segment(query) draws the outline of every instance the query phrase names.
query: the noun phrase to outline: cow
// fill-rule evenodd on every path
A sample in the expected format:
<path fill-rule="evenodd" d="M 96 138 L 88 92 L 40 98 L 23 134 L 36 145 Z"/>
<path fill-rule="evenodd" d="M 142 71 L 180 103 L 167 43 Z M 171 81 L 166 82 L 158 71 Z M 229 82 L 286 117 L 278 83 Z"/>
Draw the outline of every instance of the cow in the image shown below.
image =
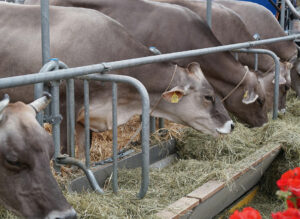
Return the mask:
<path fill-rule="evenodd" d="M 234 11 L 239 14 L 239 15 L 246 25 L 251 34 L 259 33 L 261 39 L 265 39 L 275 37 L 281 37 L 287 35 L 281 27 L 276 19 L 271 12 L 261 5 L 249 2 L 239 1 L 231 1 L 220 0 L 215 1 Z M 291 86 L 296 92 L 298 97 L 300 94 L 300 87 L 296 87 L 300 85 L 300 72 L 296 71 L 300 69 L 297 66 L 299 62 L 296 62 L 298 53 L 296 44 L 292 41 L 284 41 L 282 42 L 274 43 L 266 45 L 268 49 L 274 52 L 278 55 L 282 62 L 287 62 L 296 65 L 287 65 L 293 67 L 290 77 L 292 77 L 292 81 Z M 294 73 L 298 72 L 298 75 Z"/>
<path fill-rule="evenodd" d="M 288 36 L 281 27 L 276 19 L 270 11 L 264 7 L 258 4 L 250 2 L 242 1 L 235 1 L 219 0 L 214 1 L 221 4 L 230 9 L 234 11 L 239 15 L 246 25 L 250 33 L 254 35 L 254 34 L 258 33 L 261 39 L 266 39 L 270 38 Z M 283 41 L 269 44 L 264 45 L 270 50 L 277 54 L 281 61 L 294 61 L 297 56 L 297 49 L 296 44 L 292 41 Z"/>
<path fill-rule="evenodd" d="M 212 31 L 220 42 L 224 45 L 245 42 L 254 40 L 253 35 L 249 33 L 248 29 L 237 13 L 222 5 L 217 3 L 212 3 L 212 23 L 211 27 Z M 268 55 L 259 55 L 258 69 L 257 74 L 260 82 L 261 82 L 265 95 L 270 97 L 266 99 L 267 110 L 270 111 L 273 109 L 274 82 L 275 70 L 274 60 Z M 290 86 L 290 66 L 285 63 L 280 63 L 280 95 L 278 110 L 284 111 L 285 107 L 285 102 L 287 91 Z M 176 4 L 189 8 L 199 15 L 202 19 L 206 20 L 206 1 L 176 0 L 153 0 L 155 1 Z M 252 54 L 240 53 L 238 58 L 241 63 L 248 66 L 254 70 L 255 65 L 255 56 Z M 266 49 L 265 45 L 260 45 L 259 49 Z M 273 76 L 269 76 L 270 73 Z"/>
<path fill-rule="evenodd" d="M 29 104 L 25 104 L 21 102 L 10 103 L 9 96 L 5 94 L 5 98 L 0 103 L 0 197 L 0 204 L 16 214 L 25 218 L 42 218 L 53 219 L 57 218 L 66 219 L 75 219 L 77 215 L 75 211 L 66 200 L 52 174 L 50 167 L 50 160 L 54 153 L 54 147 L 52 138 L 39 124 L 36 120 L 36 113 L 45 108 L 49 101 L 49 96 L 45 96 L 38 99 Z"/>
<path fill-rule="evenodd" d="M 217 95 L 204 76 L 198 63 L 190 63 L 185 69 L 168 62 L 162 62 L 107 72 L 113 74 L 128 75 L 141 81 L 149 92 L 151 108 L 156 105 L 152 115 L 165 118 L 192 127 L 197 130 L 216 136 L 220 134 L 230 133 L 234 126 L 232 121 Z M 78 8 L 50 7 L 51 52 L 52 56 L 64 61 L 70 67 L 89 65 L 101 62 L 115 61 L 152 55 L 149 49 L 136 40 L 118 23 L 105 15 L 94 10 Z M 2 46 L 0 53 L 1 60 L 0 65 L 1 77 L 27 74 L 31 72 L 38 72 L 41 62 L 40 41 L 40 10 L 38 6 L 0 3 L 0 42 Z M 90 84 L 90 130 L 97 132 L 104 131 L 112 128 L 111 84 L 93 81 Z M 141 113 L 141 103 L 140 98 L 135 89 L 126 84 L 119 84 L 118 89 L 118 125 L 123 124 L 130 119 L 133 115 Z M 84 139 L 83 98 L 84 100 L 83 84 L 82 80 L 75 80 L 75 89 L 76 136 L 77 144 L 82 152 Z M 13 89 L 5 89 L 0 92 L 11 92 L 12 98 L 23 97 L 28 100 L 32 99 L 32 86 L 27 86 L 23 88 Z M 66 106 L 65 83 L 62 83 L 60 91 L 60 113 L 65 116 Z M 61 137 L 62 153 L 66 152 L 66 122 L 63 118 L 61 125 Z"/>
<path fill-rule="evenodd" d="M 52 0 L 49 4 L 61 6 L 82 7 L 95 9 L 115 19 L 126 27 L 129 32 L 137 39 L 147 46 L 154 46 L 163 53 L 173 52 L 217 46 L 221 45 L 204 21 L 196 14 L 190 10 L 181 6 L 149 1 L 137 0 L 116 0 L 112 1 L 106 0 Z M 267 114 L 264 94 L 256 76 L 253 72 L 248 70 L 238 62 L 234 58 L 228 51 L 218 53 L 176 60 L 174 62 L 181 66 L 186 66 L 192 62 L 199 62 L 205 76 L 218 94 L 224 98 L 224 104 L 227 109 L 241 120 L 247 123 L 251 126 L 260 126 L 267 122 Z M 27 0 L 24 4 L 39 4 L 39 0 Z"/>

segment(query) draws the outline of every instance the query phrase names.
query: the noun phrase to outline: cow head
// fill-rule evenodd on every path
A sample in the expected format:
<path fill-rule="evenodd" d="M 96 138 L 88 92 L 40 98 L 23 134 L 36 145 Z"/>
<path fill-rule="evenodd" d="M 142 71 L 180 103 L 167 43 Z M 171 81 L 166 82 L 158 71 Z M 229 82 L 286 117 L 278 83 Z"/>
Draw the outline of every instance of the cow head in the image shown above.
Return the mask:
<path fill-rule="evenodd" d="M 172 121 L 186 125 L 194 128 L 205 133 L 211 134 L 215 136 L 221 133 L 230 133 L 233 129 L 234 125 L 220 99 L 216 94 L 213 89 L 204 76 L 202 71 L 198 63 L 192 63 L 185 69 L 178 67 L 177 74 L 179 79 L 175 80 L 170 89 L 162 94 L 163 99 L 154 111 L 154 115 L 168 119 Z"/>
<path fill-rule="evenodd" d="M 263 74 L 258 72 L 258 78 L 261 85 L 263 89 L 264 93 L 267 98 L 266 99 L 266 104 L 267 110 L 268 112 L 272 110 L 273 108 L 274 95 L 275 73 L 273 72 Z M 282 112 L 285 112 L 286 102 L 286 94 L 290 87 L 290 77 L 289 73 L 286 72 L 285 69 L 281 69 L 279 77 L 279 95 L 278 110 Z"/>
<path fill-rule="evenodd" d="M 245 122 L 251 126 L 260 126 L 268 121 L 265 99 L 266 98 L 262 88 L 255 73 L 251 71 L 247 68 L 245 68 L 247 73 L 244 77 L 245 77 L 242 83 L 229 86 L 221 81 L 217 81 L 214 85 L 216 87 L 223 87 L 223 94 L 225 89 L 226 91 L 225 95 L 229 97 L 225 99 L 225 105 L 228 110 L 235 115 L 241 120 Z"/>
<path fill-rule="evenodd" d="M 43 97 L 27 105 L 21 102 L 9 104 L 9 97 L 6 95 L 4 99 L 0 102 L 0 137 L 1 141 L 0 146 L 0 204 L 1 204 L 18 215 L 27 218 L 45 218 L 49 219 L 62 218 L 76 218 L 76 214 L 73 208 L 67 202 L 59 188 L 57 183 L 52 175 L 49 163 L 54 151 L 53 141 L 51 137 L 39 124 L 35 119 L 36 113 L 43 109 L 47 104 L 49 97 Z"/>

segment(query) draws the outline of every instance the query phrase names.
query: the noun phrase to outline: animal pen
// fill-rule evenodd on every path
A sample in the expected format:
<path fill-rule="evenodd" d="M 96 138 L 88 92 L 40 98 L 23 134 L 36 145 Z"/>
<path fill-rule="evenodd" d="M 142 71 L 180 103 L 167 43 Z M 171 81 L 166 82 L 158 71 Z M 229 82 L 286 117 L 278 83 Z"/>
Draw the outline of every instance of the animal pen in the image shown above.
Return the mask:
<path fill-rule="evenodd" d="M 89 117 L 89 81 L 99 81 L 112 83 L 113 133 L 113 175 L 112 177 L 114 194 L 118 192 L 118 176 L 117 125 L 117 107 L 118 83 L 127 83 L 136 88 L 142 99 L 142 160 L 141 164 L 142 168 L 141 181 L 140 190 L 138 194 L 138 198 L 144 198 L 147 192 L 149 183 L 149 145 L 150 103 L 147 91 L 143 84 L 136 79 L 128 76 L 105 74 L 109 71 L 136 66 L 165 61 L 226 51 L 230 51 L 238 53 L 267 54 L 273 58 L 275 65 L 275 83 L 274 90 L 273 119 L 277 119 L 278 115 L 279 72 L 280 68 L 279 59 L 275 53 L 271 51 L 262 49 L 252 49 L 252 47 L 276 42 L 300 39 L 300 34 L 295 34 L 284 37 L 274 38 L 214 47 L 164 54 L 159 54 L 151 56 L 111 62 L 105 62 L 98 64 L 73 68 L 68 68 L 67 63 L 63 63 L 64 60 L 58 60 L 50 56 L 49 19 L 49 0 L 43 0 L 41 3 L 42 45 L 43 65 L 40 72 L 26 75 L 4 78 L 0 78 L 0 89 L 8 88 L 32 84 L 35 84 L 35 99 L 40 98 L 45 90 L 51 93 L 52 99 L 50 109 L 46 110 L 44 115 L 40 114 L 36 117 L 40 123 L 47 122 L 52 124 L 53 139 L 55 147 L 54 164 L 56 171 L 60 171 L 60 165 L 75 165 L 84 171 L 92 189 L 101 194 L 104 192 L 97 182 L 97 178 L 90 168 L 90 140 Z M 85 164 L 75 158 L 75 140 L 74 86 L 74 80 L 84 80 L 85 138 Z M 59 90 L 60 80 L 66 80 L 67 106 L 67 119 L 68 156 L 60 154 L 60 122 L 62 118 L 59 113 Z M 211 26 L 211 0 L 207 0 L 207 21 L 209 26 Z M 51 82 L 51 87 L 49 88 L 44 85 L 45 82 Z M 289 0 L 285 0 L 281 3 L 287 2 L 288 7 L 292 7 Z M 251 180 L 250 174 L 247 180 Z M 292 9 L 295 14 L 297 12 Z"/>

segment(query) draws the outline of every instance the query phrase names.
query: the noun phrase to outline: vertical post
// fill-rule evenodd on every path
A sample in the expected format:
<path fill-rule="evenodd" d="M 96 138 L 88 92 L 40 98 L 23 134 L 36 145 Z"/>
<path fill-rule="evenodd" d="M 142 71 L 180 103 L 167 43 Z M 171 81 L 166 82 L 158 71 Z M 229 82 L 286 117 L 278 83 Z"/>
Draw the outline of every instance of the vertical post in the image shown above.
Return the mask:
<path fill-rule="evenodd" d="M 277 119 L 278 115 L 278 111 L 279 93 L 279 80 L 280 68 L 280 64 L 279 59 L 274 53 L 273 56 L 275 63 L 275 78 L 274 91 L 273 114 L 273 119 Z"/>
<path fill-rule="evenodd" d="M 212 16 L 211 12 L 212 6 L 212 0 L 207 0 L 206 9 L 206 18 L 208 26 L 211 28 L 212 22 Z"/>
<path fill-rule="evenodd" d="M 43 65 L 47 63 L 49 61 L 50 57 L 50 40 L 49 21 L 49 0 L 42 0 L 41 2 L 40 0 L 41 14 L 41 21 L 42 47 L 42 59 Z"/>
<path fill-rule="evenodd" d="M 44 65 L 49 61 L 50 57 L 50 43 L 49 24 L 49 0 L 44 0 L 40 1 L 41 20 L 41 24 L 42 46 L 42 64 Z M 34 99 L 37 99 L 42 96 L 42 94 L 44 89 L 44 85 L 43 83 L 39 83 L 34 85 Z M 37 119 L 38 121 L 42 126 L 43 122 L 43 113 L 41 112 L 37 114 Z"/>
<path fill-rule="evenodd" d="M 156 118 L 152 116 L 150 116 L 150 134 L 153 134 L 155 132 L 156 128 Z"/>
<path fill-rule="evenodd" d="M 86 168 L 89 168 L 90 164 L 90 128 L 89 111 L 89 84 L 88 80 L 84 80 L 84 107 L 85 111 L 84 115 L 85 121 L 85 162 Z"/>
<path fill-rule="evenodd" d="M 237 51 L 235 54 L 234 52 L 234 56 L 237 61 L 239 60 L 239 57 Z"/>
<path fill-rule="evenodd" d="M 159 118 L 159 129 L 164 128 L 164 119 L 163 118 Z"/>
<path fill-rule="evenodd" d="M 75 106 L 74 87 L 74 79 L 68 79 L 67 82 L 67 93 L 66 91 L 67 97 L 67 143 L 68 153 L 71 157 L 75 157 L 75 138 L 74 140 L 75 132 Z"/>
<path fill-rule="evenodd" d="M 112 105 L 113 131 L 113 180 L 113 192 L 116 194 L 118 191 L 118 185 L 117 181 L 118 171 L 118 160 L 117 156 L 118 152 L 117 137 L 117 86 L 116 82 L 113 82 L 112 85 Z"/>
<path fill-rule="evenodd" d="M 59 156 L 60 152 L 60 121 L 57 119 L 60 117 L 59 110 L 59 81 L 54 81 L 53 80 L 51 90 L 52 97 L 51 110 L 53 118 L 52 125 L 52 131 L 54 144 L 55 148 L 54 159 L 55 159 Z M 58 165 L 54 164 L 54 168 L 58 173 L 60 170 L 60 169 Z"/>
<path fill-rule="evenodd" d="M 257 71 L 258 71 L 258 55 L 259 54 L 255 53 L 255 63 L 254 70 Z M 253 37 L 256 41 L 260 40 L 260 35 L 257 33 L 256 32 L 253 36 Z"/>
<path fill-rule="evenodd" d="M 280 19 L 280 24 L 284 31 L 285 16 L 285 0 L 281 0 L 281 11 L 280 16 L 281 14 Z"/>

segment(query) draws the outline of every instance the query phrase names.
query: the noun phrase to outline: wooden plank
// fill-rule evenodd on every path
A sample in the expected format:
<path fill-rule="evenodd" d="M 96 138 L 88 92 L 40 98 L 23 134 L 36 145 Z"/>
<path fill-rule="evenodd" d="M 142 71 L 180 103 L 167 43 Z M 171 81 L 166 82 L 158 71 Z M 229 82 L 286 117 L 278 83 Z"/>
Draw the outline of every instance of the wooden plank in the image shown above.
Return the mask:
<path fill-rule="evenodd" d="M 197 188 L 197 189 L 187 195 L 187 197 L 200 199 L 198 200 L 201 202 L 202 202 L 209 198 L 219 191 L 223 188 L 224 188 L 225 184 L 224 182 L 217 181 L 211 180 L 213 181 L 210 181 Z"/>
<path fill-rule="evenodd" d="M 160 218 L 167 219 L 176 219 L 188 212 L 190 210 L 191 210 L 199 204 L 199 200 L 194 198 L 183 197 L 173 203 L 163 210 L 157 213 L 156 216 Z"/>
<path fill-rule="evenodd" d="M 281 149 L 281 145 L 279 146 L 278 146 L 262 156 L 262 157 L 258 159 L 246 168 L 243 170 L 237 173 L 233 176 L 231 180 L 235 180 L 239 178 L 241 176 L 247 172 L 251 169 L 255 168 L 258 164 L 262 163 L 263 161 L 271 156 L 277 156 L 278 151 Z"/>

